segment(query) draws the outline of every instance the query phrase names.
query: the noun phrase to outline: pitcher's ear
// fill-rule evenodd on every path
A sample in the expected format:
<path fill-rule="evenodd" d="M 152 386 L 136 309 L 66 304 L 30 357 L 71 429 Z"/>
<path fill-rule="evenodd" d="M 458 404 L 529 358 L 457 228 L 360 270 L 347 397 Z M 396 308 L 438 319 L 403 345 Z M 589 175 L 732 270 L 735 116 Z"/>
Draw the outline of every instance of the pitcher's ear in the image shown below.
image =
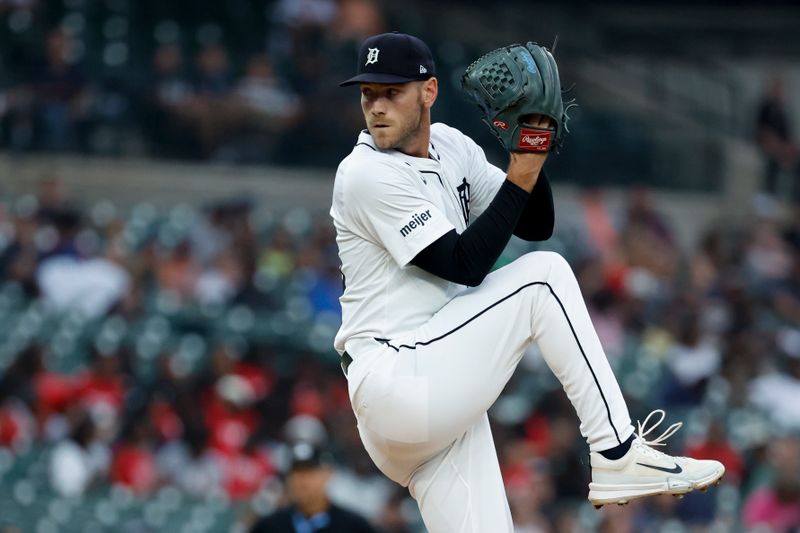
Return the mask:
<path fill-rule="evenodd" d="M 423 82 L 422 88 L 423 94 L 423 100 L 429 107 L 433 105 L 438 95 L 438 79 L 434 76 Z"/>

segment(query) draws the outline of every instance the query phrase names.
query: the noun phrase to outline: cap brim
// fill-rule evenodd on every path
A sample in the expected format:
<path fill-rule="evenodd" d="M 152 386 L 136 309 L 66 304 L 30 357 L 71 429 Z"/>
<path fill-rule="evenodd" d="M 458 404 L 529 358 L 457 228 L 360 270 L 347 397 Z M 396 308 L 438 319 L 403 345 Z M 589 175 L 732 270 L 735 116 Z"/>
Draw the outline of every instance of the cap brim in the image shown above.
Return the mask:
<path fill-rule="evenodd" d="M 323 463 L 318 460 L 303 460 L 301 461 L 296 461 L 291 463 L 289 468 L 289 472 L 297 470 L 305 470 L 318 469 L 324 467 Z"/>
<path fill-rule="evenodd" d="M 405 83 L 419 80 L 402 76 L 390 74 L 370 73 L 363 73 L 347 80 L 339 84 L 340 87 L 344 87 L 362 83 L 375 83 L 392 84 Z"/>

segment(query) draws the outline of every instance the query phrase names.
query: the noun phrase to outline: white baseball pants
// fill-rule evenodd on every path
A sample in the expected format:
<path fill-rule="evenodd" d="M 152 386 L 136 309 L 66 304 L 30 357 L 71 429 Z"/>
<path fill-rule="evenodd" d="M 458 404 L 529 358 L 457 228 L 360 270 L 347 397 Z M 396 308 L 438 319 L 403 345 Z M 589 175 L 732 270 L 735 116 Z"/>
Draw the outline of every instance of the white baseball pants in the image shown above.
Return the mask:
<path fill-rule="evenodd" d="M 430 533 L 513 533 L 512 521 L 486 412 L 505 387 L 530 342 L 537 342 L 546 362 L 564 388 L 580 419 L 580 430 L 593 452 L 609 449 L 626 440 L 633 432 L 627 407 L 589 317 L 577 281 L 568 263 L 557 253 L 535 251 L 490 274 L 480 286 L 468 289 L 450 301 L 424 325 L 395 339 L 348 341 L 347 350 L 354 360 L 348 370 L 349 391 L 362 441 L 377 467 L 391 479 L 410 488 Z"/>

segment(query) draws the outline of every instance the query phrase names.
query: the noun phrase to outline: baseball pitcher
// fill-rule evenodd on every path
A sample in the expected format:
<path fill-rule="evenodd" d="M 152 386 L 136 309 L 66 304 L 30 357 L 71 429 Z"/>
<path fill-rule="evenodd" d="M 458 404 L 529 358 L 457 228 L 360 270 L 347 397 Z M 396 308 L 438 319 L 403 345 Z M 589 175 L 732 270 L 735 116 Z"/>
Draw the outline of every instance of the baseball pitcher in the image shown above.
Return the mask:
<path fill-rule="evenodd" d="M 548 240 L 553 230 L 554 210 L 551 189 L 542 167 L 550 151 L 560 145 L 568 129 L 556 63 L 547 49 L 534 43 L 508 46 L 485 55 L 468 68 L 462 79 L 463 88 L 481 109 L 484 120 L 511 154 L 507 172 L 488 163 L 481 147 L 459 131 L 442 123 L 431 124 L 430 112 L 439 92 L 435 66 L 429 47 L 416 37 L 395 32 L 369 37 L 359 49 L 357 74 L 340 85 L 359 85 L 365 125 L 353 149 L 337 168 L 330 214 L 335 225 L 345 287 L 341 300 L 343 319 L 336 341 L 363 444 L 380 471 L 410 490 L 431 533 L 514 531 L 487 414 L 530 344 L 536 341 L 548 366 L 562 384 L 580 420 L 580 431 L 589 444 L 592 480 L 587 497 L 597 507 L 662 493 L 679 495 L 717 483 L 725 471 L 720 462 L 670 456 L 654 449 L 681 426 L 675 423 L 656 439 L 649 435 L 665 416 L 657 410 L 655 423 L 632 426 L 626 403 L 590 320 L 579 287 L 568 263 L 555 252 L 532 252 L 493 273 L 489 272 L 512 235 L 530 241 Z"/>

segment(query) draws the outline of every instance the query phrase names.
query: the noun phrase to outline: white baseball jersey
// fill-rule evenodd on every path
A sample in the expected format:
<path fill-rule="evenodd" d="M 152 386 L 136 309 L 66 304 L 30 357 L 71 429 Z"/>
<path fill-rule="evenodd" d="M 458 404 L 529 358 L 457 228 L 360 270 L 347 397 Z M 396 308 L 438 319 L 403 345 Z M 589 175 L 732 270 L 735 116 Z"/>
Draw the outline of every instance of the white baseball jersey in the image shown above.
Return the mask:
<path fill-rule="evenodd" d="M 392 150 L 378 151 L 368 133 L 362 133 L 352 153 L 339 166 L 334 186 L 332 210 L 345 284 L 342 298 L 343 324 L 335 339 L 336 350 L 352 355 L 347 375 L 348 390 L 363 445 L 377 467 L 389 478 L 409 488 L 430 533 L 512 533 L 514 529 L 486 412 L 506 385 L 531 341 L 537 343 L 547 364 L 564 387 L 581 421 L 580 428 L 592 451 L 605 450 L 624 442 L 633 432 L 624 399 L 592 325 L 577 282 L 566 260 L 551 252 L 533 252 L 488 275 L 478 287 L 470 288 L 448 282 L 408 263 L 422 250 L 453 228 L 460 232 L 490 205 L 506 174 L 487 162 L 481 148 L 457 130 L 435 123 L 431 129 L 430 158 L 414 158 Z"/>
<path fill-rule="evenodd" d="M 440 123 L 431 125 L 430 158 L 420 158 L 407 155 L 395 150 L 378 150 L 367 130 L 362 132 L 351 154 L 342 161 L 338 168 L 334 185 L 331 213 L 335 226 L 345 285 L 344 293 L 340 300 L 342 307 L 342 325 L 335 339 L 335 347 L 341 354 L 350 338 L 390 338 L 419 326 L 464 288 L 408 264 L 423 249 L 452 229 L 462 232 L 472 220 L 486 209 L 505 179 L 505 172 L 487 162 L 484 152 L 476 143 L 456 129 Z"/>

